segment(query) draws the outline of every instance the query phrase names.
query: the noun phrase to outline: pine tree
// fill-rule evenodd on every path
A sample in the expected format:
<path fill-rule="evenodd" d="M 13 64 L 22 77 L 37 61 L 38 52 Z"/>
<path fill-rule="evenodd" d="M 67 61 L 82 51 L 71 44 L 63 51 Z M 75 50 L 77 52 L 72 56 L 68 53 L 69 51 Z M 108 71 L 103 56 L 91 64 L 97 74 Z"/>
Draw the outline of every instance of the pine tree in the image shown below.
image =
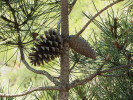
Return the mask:
<path fill-rule="evenodd" d="M 104 73 L 106 73 L 118 70 L 124 68 L 128 68 L 133 65 L 133 63 L 129 61 L 130 62 L 116 63 L 115 61 L 115 67 L 110 66 L 109 68 L 102 68 L 106 65 L 107 66 L 110 60 L 110 55 L 113 55 L 109 49 L 105 47 L 103 52 L 100 51 L 100 48 L 93 48 L 85 39 L 80 36 L 92 21 L 102 29 L 103 27 L 94 19 L 110 7 L 124 0 L 118 0 L 112 3 L 98 12 L 93 16 L 87 15 L 83 12 L 84 15 L 90 19 L 79 32 L 75 35 L 69 35 L 69 19 L 68 17 L 72 10 L 77 0 L 70 1 L 66 0 L 60 0 L 62 1 L 54 0 L 26 0 L 28 1 L 22 0 L 1 0 L 0 3 L 1 12 L 0 23 L 1 24 L 0 29 L 1 33 L 0 35 L 1 43 L 0 43 L 3 48 L 8 46 L 9 48 L 14 47 L 18 48 L 21 56 L 21 60 L 26 67 L 28 69 L 36 74 L 40 74 L 45 76 L 54 84 L 53 86 L 39 87 L 34 89 L 28 90 L 26 92 L 18 94 L 5 94 L 1 93 L 0 96 L 3 97 L 12 97 L 23 96 L 31 93 L 35 91 L 47 90 L 54 90 L 59 92 L 58 99 L 61 100 L 68 100 L 70 93 L 70 89 L 74 88 L 78 93 L 78 94 L 82 100 L 87 100 L 87 96 L 83 95 L 84 90 L 83 90 L 77 86 L 83 86 L 94 78 L 98 76 L 111 76 Z M 60 58 L 60 67 L 59 80 L 57 79 L 45 70 L 37 70 L 35 66 L 40 66 L 45 67 L 46 63 L 50 64 L 51 61 L 56 59 L 57 57 Z M 116 51 L 116 48 L 120 57 L 120 50 L 123 49 L 122 44 L 117 38 L 119 38 L 121 34 L 117 35 L 117 18 L 114 18 L 114 23 L 112 27 L 110 27 L 111 38 L 107 37 L 104 43 L 111 42 L 107 39 L 114 39 L 113 45 Z M 82 77 L 70 80 L 71 72 L 76 68 L 76 64 L 82 64 L 84 67 L 84 71 L 82 71 L 82 67 L 77 67 L 79 72 L 86 75 L 80 75 Z M 96 68 L 95 73 L 89 73 L 89 75 L 86 67 L 91 63 L 93 67 L 94 66 L 101 66 Z M 55 25 L 53 29 L 49 28 L 49 23 L 53 25 L 58 19 L 59 21 L 57 27 L 57 31 L 55 31 Z M 94 61 L 99 58 L 99 59 L 103 59 L 100 63 Z M 126 57 L 131 58 L 129 53 L 125 52 Z M 109 53 L 105 52 L 106 57 L 101 54 L 105 51 L 110 51 Z M 72 60 L 73 66 L 71 67 L 70 60 Z M 27 48 L 31 47 L 31 49 L 27 52 Z M 121 74 L 117 73 L 118 76 L 121 76 Z M 94 60 L 91 62 L 90 60 L 90 58 Z M 61 33 L 60 30 L 60 24 L 61 26 Z M 98 42 L 101 44 L 104 42 Z M 109 45 L 112 43 L 106 43 Z M 28 60 L 26 57 L 28 54 Z M 54 100 L 55 98 L 54 94 L 53 96 Z M 98 58 L 95 56 L 99 55 Z M 44 29 L 46 31 L 43 33 Z M 71 49 L 71 52 L 68 50 Z M 102 37 L 106 37 L 105 35 Z M 126 40 L 123 41 L 127 42 Z M 27 61 L 30 60 L 30 62 Z M 115 60 L 117 59 L 112 59 Z"/>

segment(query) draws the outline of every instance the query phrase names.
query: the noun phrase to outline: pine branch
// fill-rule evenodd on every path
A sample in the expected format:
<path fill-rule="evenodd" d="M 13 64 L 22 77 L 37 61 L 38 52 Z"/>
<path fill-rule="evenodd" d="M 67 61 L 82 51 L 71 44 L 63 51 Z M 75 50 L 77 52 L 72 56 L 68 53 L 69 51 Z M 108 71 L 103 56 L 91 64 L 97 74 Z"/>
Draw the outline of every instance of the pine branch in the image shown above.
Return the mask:
<path fill-rule="evenodd" d="M 99 75 L 100 71 L 103 67 L 105 65 L 105 61 L 98 69 L 96 73 L 92 74 L 88 77 L 82 80 L 77 80 L 79 79 L 74 80 L 69 86 L 69 88 L 73 88 L 79 85 L 83 85 L 90 81 L 98 75 Z"/>
<path fill-rule="evenodd" d="M 44 70 L 37 70 L 33 68 L 30 66 L 29 65 L 26 61 L 24 57 L 24 55 L 22 47 L 18 47 L 20 48 L 21 59 L 23 63 L 24 63 L 27 68 L 28 69 L 33 72 L 37 74 L 41 74 L 44 75 L 56 85 L 57 85 L 57 86 L 61 84 L 52 76 L 46 71 Z"/>
<path fill-rule="evenodd" d="M 125 1 L 123 0 L 118 0 L 114 2 L 104 8 L 94 15 L 84 26 L 74 37 L 69 40 L 77 39 L 75 38 L 79 37 L 79 36 L 83 31 L 84 33 L 84 31 L 92 21 L 104 11 L 108 9 L 110 7 L 122 1 Z M 86 16 L 87 16 L 85 13 L 83 14 Z"/>
<path fill-rule="evenodd" d="M 34 88 L 26 91 L 22 93 L 16 94 L 10 94 L 0 93 L 0 97 L 15 97 L 24 96 L 33 92 L 38 91 L 51 90 L 59 90 L 59 87 L 36 87 L 38 88 Z"/>
<path fill-rule="evenodd" d="M 88 77 L 82 80 L 77 80 L 79 79 L 74 80 L 69 86 L 69 88 L 73 88 L 79 85 L 83 85 L 90 81 L 98 75 L 97 71 L 96 73 L 92 74 Z"/>
<path fill-rule="evenodd" d="M 102 73 L 111 72 L 111 71 L 115 71 L 115 70 L 122 69 L 122 68 L 129 68 L 129 67 L 133 66 L 133 63 L 130 64 L 127 64 L 127 65 L 116 66 L 117 67 L 111 68 L 107 70 L 104 70 L 104 71 L 100 71 L 102 69 L 103 65 L 102 66 L 101 65 L 99 69 L 97 70 L 97 72 L 93 74 L 91 74 L 90 76 L 82 80 L 78 80 L 77 79 L 73 81 L 72 83 L 69 85 L 69 88 L 73 88 L 79 85 L 83 85 L 92 80 L 92 79 L 96 77 L 97 75 L 100 75 L 101 76 Z M 118 77 L 119 76 L 120 77 L 120 76 L 123 76 L 123 74 L 125 75 L 126 73 L 125 74 L 123 73 L 123 74 L 119 74 L 119 75 L 113 75 L 111 76 L 111 75 L 108 75 L 108 76 L 106 75 L 107 77 Z M 103 75 L 102 76 L 103 76 Z M 104 76 L 105 76 L 105 75 Z"/>

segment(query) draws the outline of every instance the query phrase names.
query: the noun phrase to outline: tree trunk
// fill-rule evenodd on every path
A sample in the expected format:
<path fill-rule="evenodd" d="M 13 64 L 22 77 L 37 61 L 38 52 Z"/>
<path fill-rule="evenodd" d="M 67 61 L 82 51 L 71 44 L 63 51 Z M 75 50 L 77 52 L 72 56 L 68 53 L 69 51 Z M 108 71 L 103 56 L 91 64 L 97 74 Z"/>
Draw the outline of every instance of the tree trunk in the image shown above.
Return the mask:
<path fill-rule="evenodd" d="M 59 100 L 68 100 L 69 94 L 69 89 L 67 89 L 67 87 L 69 83 L 69 46 L 68 42 L 64 41 L 64 54 L 61 55 L 61 65 L 60 78 L 61 86 L 62 90 L 59 91 Z M 63 39 L 64 39 L 69 36 L 69 32 L 68 17 L 68 0 L 61 0 L 61 34 Z"/>

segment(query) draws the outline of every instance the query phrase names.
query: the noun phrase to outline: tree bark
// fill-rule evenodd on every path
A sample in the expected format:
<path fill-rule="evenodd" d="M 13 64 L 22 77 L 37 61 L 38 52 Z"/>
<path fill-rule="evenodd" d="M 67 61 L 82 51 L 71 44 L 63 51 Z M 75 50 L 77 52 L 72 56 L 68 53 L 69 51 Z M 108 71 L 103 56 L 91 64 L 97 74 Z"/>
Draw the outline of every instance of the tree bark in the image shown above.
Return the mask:
<path fill-rule="evenodd" d="M 59 92 L 59 100 L 68 100 L 69 94 L 69 89 L 67 88 L 69 84 L 69 45 L 67 41 L 64 41 L 64 52 L 61 56 L 61 67 L 60 74 L 61 90 Z M 61 34 L 63 39 L 67 38 L 69 36 L 69 32 L 68 17 L 68 0 L 61 0 Z"/>

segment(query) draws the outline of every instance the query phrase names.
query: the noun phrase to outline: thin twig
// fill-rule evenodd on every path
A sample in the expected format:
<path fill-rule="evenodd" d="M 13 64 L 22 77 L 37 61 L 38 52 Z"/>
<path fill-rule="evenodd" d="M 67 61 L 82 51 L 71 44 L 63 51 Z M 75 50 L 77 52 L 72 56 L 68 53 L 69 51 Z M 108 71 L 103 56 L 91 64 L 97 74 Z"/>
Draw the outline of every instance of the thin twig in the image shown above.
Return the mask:
<path fill-rule="evenodd" d="M 95 9 L 97 12 L 98 14 L 98 10 L 94 2 L 94 0 L 92 0 L 93 6 L 94 4 Z M 103 20 L 101 16 L 99 15 L 100 20 L 101 19 L 103 25 L 106 27 L 106 25 L 105 25 Z"/>
<path fill-rule="evenodd" d="M 79 61 L 75 61 L 73 65 L 69 70 L 70 73 L 74 68 L 78 62 Z"/>
<path fill-rule="evenodd" d="M 26 95 L 36 91 L 40 91 L 49 90 L 60 90 L 60 88 L 58 87 L 36 87 L 38 88 L 31 89 L 26 91 L 22 93 L 16 94 L 10 94 L 0 93 L 0 97 L 17 97 Z"/>
<path fill-rule="evenodd" d="M 16 23 L 12 21 L 2 15 L 1 16 L 1 17 L 3 20 L 8 22 L 9 23 Z"/>
<path fill-rule="evenodd" d="M 60 35 L 60 27 L 61 19 L 59 19 L 57 26 L 57 34 Z"/>
<path fill-rule="evenodd" d="M 19 35 L 17 34 L 14 35 L 16 36 L 12 36 L 12 37 L 5 40 L 1 42 L 0 41 L 0 45 L 4 44 L 12 40 L 17 36 Z"/>
<path fill-rule="evenodd" d="M 130 71 L 127 71 L 123 73 L 118 75 L 104 75 L 100 74 L 99 76 L 108 77 L 120 77 L 125 75 Z"/>
<path fill-rule="evenodd" d="M 68 13 L 70 14 L 72 10 L 72 9 L 76 3 L 77 1 L 78 0 L 74 0 L 70 6 L 69 8 L 69 12 Z"/>
<path fill-rule="evenodd" d="M 15 11 L 10 4 L 8 0 L 5 0 L 6 4 L 9 8 L 12 13 L 14 20 L 14 21 L 15 26 L 13 27 L 17 28 L 18 26 L 17 19 L 15 15 Z"/>
<path fill-rule="evenodd" d="M 105 62 L 98 68 L 97 72 L 98 71 L 102 70 L 102 69 L 104 66 L 106 62 Z"/>
<path fill-rule="evenodd" d="M 110 7 L 124 0 L 118 0 L 114 2 L 104 8 L 94 15 L 84 26 L 74 37 L 69 40 L 71 40 L 76 39 L 87 27 L 92 21 L 104 11 L 108 9 Z"/>
<path fill-rule="evenodd" d="M 109 72 L 120 69 L 125 68 L 130 68 L 128 67 L 133 66 L 133 63 L 125 65 L 123 65 L 114 67 L 114 68 L 109 69 L 102 71 L 100 71 L 100 73 L 104 73 Z"/>

